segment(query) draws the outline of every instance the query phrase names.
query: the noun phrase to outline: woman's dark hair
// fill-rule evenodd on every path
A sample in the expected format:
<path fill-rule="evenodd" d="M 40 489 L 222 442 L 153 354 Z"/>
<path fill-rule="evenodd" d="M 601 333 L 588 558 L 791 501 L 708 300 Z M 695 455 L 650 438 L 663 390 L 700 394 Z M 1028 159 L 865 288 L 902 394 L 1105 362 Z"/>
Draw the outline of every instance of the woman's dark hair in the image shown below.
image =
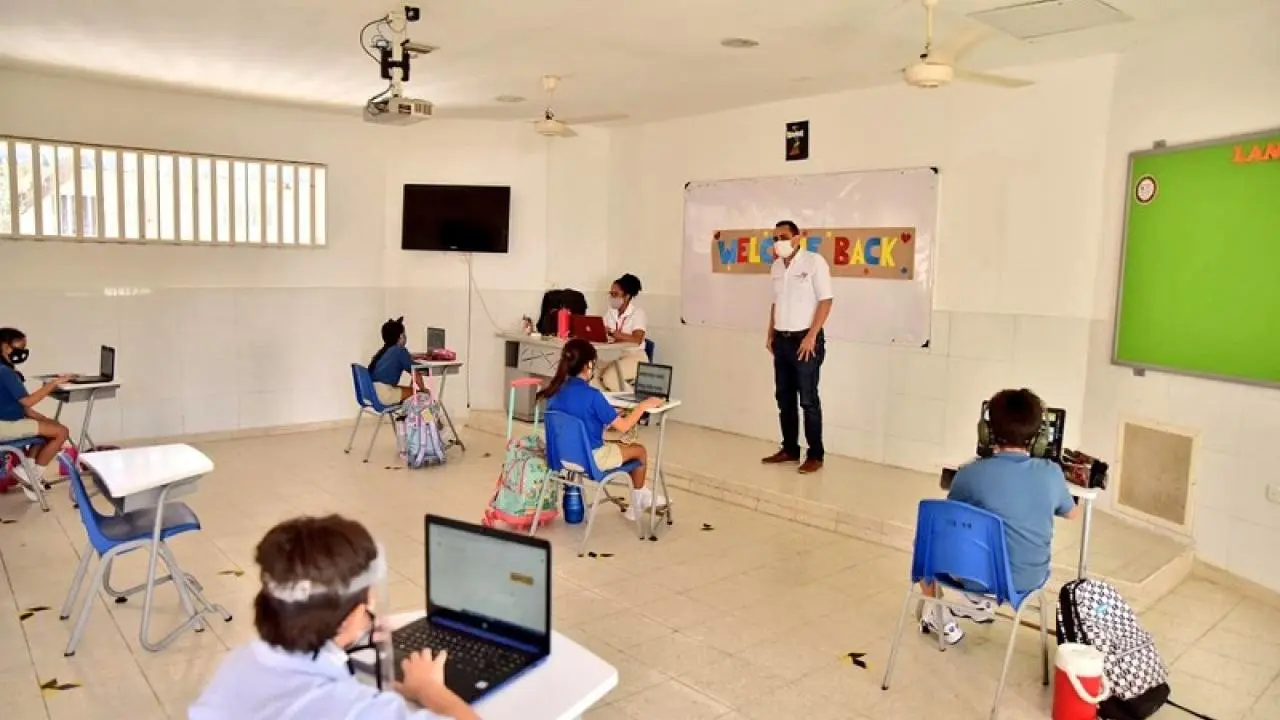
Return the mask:
<path fill-rule="evenodd" d="M 401 336 L 405 334 L 405 327 L 403 321 L 403 316 L 396 319 L 389 319 L 381 325 L 381 337 L 384 344 L 373 356 L 368 366 L 370 371 L 374 371 L 379 361 L 388 349 L 398 343 Z"/>
<path fill-rule="evenodd" d="M 642 285 L 640 279 L 632 274 L 628 273 L 621 276 L 614 281 L 614 284 L 626 295 L 630 297 L 636 297 L 642 291 Z"/>
<path fill-rule="evenodd" d="M 991 431 L 996 445 L 1007 447 L 1029 447 L 1042 428 L 1044 407 L 1040 398 L 1029 389 L 1009 390 L 1002 390 L 990 399 L 988 408 Z"/>
<path fill-rule="evenodd" d="M 26 334 L 16 328 L 8 327 L 0 328 L 0 345 L 11 345 L 18 341 L 26 339 Z M 16 368 L 8 357 L 7 353 L 0 353 L 0 363 L 8 367 L 15 372 L 20 380 L 25 381 L 25 377 Z"/>
<path fill-rule="evenodd" d="M 555 375 L 547 386 L 538 392 L 537 398 L 541 400 L 553 396 L 565 383 L 569 378 L 578 376 L 590 364 L 597 360 L 597 352 L 593 345 L 588 341 L 581 339 L 571 339 L 565 345 L 561 354 Z"/>
<path fill-rule="evenodd" d="M 359 605 L 368 601 L 369 591 L 360 591 L 353 596 L 319 595 L 302 602 L 284 602 L 268 594 L 265 587 L 268 578 L 274 583 L 285 584 L 305 580 L 324 586 L 343 586 L 370 567 L 377 557 L 377 546 L 367 529 L 359 523 L 337 515 L 324 517 L 301 517 L 284 521 L 268 531 L 255 550 L 255 562 L 260 566 L 264 588 L 255 597 L 255 627 L 264 642 L 290 652 L 317 652 L 337 634 L 343 622 Z"/>

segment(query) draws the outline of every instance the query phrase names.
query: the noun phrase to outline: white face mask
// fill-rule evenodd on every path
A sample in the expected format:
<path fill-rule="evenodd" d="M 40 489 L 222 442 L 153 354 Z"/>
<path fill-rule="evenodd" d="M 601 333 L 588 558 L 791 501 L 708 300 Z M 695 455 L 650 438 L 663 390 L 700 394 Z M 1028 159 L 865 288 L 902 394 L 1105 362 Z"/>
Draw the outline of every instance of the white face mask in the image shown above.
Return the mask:
<path fill-rule="evenodd" d="M 609 297 L 609 304 L 612 309 L 617 310 L 621 309 L 624 303 L 624 299 L 619 297 Z"/>
<path fill-rule="evenodd" d="M 773 249 L 775 258 L 784 259 L 789 258 L 795 252 L 795 247 L 791 240 L 785 239 L 780 239 L 774 242 Z"/>

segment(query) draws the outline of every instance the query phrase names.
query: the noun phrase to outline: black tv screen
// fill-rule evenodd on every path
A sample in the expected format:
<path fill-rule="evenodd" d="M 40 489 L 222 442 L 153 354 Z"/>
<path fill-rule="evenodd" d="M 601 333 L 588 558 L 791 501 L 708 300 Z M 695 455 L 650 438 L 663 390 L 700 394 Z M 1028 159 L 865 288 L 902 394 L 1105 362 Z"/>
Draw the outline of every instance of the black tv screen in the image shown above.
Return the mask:
<path fill-rule="evenodd" d="M 423 185 L 405 184 L 404 189 L 402 223 L 402 250 L 451 251 L 474 253 L 507 253 L 509 238 L 510 187 L 493 186 Z"/>

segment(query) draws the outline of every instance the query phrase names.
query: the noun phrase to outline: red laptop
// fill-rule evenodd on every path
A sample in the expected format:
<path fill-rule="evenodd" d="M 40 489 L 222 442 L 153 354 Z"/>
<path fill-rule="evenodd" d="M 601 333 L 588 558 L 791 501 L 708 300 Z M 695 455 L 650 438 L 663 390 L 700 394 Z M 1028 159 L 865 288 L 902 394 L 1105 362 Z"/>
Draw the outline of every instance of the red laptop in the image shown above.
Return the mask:
<path fill-rule="evenodd" d="M 599 316 L 579 315 L 573 315 L 570 319 L 570 336 L 574 338 L 583 339 L 593 343 L 606 343 L 607 339 L 603 318 Z"/>

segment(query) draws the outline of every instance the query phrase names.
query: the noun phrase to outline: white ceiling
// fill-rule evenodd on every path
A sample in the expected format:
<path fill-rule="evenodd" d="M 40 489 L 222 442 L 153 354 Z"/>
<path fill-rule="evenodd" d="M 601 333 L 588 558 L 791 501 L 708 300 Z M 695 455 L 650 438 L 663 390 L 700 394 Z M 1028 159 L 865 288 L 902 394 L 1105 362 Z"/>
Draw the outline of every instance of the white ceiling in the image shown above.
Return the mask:
<path fill-rule="evenodd" d="M 528 118 L 540 111 L 540 76 L 549 73 L 566 76 L 555 105 L 561 117 L 625 113 L 638 120 L 671 117 L 897 81 L 895 72 L 920 52 L 924 13 L 918 0 L 421 0 L 422 21 L 410 26 L 409 37 L 442 49 L 414 63 L 407 94 L 435 102 L 439 117 Z M 178 85 L 213 92 L 267 97 L 287 101 L 354 107 L 385 87 L 375 64 L 359 50 L 359 27 L 397 6 L 380 0 L 0 0 L 0 59 Z M 1121 50 L 1172 21 L 1233 6 L 1256 5 L 1277 0 L 1107 0 L 1135 21 L 1024 42 L 1003 35 L 984 45 L 965 63 L 975 69 L 1023 65 Z M 1012 4 L 1019 0 L 940 0 L 939 36 L 972 24 L 967 14 Z M 761 47 L 747 51 L 723 49 L 718 41 L 730 35 L 757 39 Z M 512 106 L 493 101 L 498 94 L 526 95 L 531 102 Z"/>

